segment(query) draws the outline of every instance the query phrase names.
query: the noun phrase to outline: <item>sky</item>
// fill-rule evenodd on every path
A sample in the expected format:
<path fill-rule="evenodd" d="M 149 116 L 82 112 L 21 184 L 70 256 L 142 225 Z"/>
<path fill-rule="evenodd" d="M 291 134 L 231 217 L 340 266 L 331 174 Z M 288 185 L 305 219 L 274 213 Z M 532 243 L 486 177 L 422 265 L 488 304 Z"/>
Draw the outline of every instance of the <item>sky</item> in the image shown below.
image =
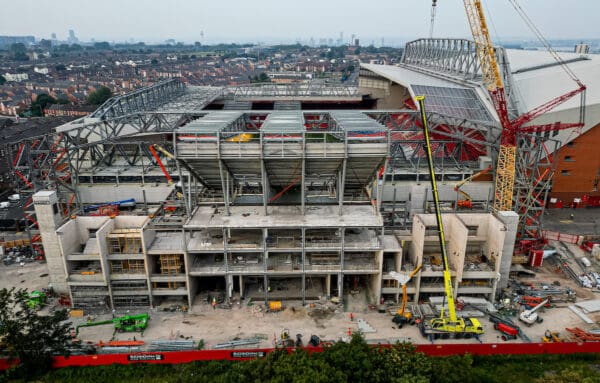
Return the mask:
<path fill-rule="evenodd" d="M 39 38 L 48 38 L 55 32 L 59 40 L 65 40 L 70 28 L 82 42 L 91 40 L 116 42 L 127 41 L 163 42 L 168 39 L 187 42 L 200 41 L 207 44 L 218 42 L 264 42 L 269 43 L 303 41 L 307 43 L 312 36 L 318 44 L 320 38 L 338 39 L 343 31 L 344 42 L 349 42 L 352 34 L 361 39 L 361 45 L 380 44 L 383 37 L 385 45 L 395 45 L 418 37 L 428 37 L 430 24 L 431 0 L 209 0 L 103 0 L 99 1 L 81 0 L 35 0 L 29 1 L 3 0 L 0 16 L 0 35 L 33 35 Z M 600 0 L 518 0 L 547 39 L 571 39 L 600 38 L 600 33 L 596 23 L 600 12 Z M 507 0 L 483 0 L 492 38 L 498 40 L 532 39 L 533 35 L 528 29 Z M 438 0 L 434 36 L 453 37 L 469 37 L 470 33 L 462 2 L 458 0 Z"/>

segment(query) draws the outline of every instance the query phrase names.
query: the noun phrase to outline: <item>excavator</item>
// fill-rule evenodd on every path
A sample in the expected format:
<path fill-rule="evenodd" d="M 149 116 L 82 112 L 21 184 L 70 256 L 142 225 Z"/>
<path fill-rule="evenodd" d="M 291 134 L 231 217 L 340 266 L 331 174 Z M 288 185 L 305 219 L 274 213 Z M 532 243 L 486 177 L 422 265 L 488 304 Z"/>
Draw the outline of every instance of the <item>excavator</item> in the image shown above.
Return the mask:
<path fill-rule="evenodd" d="M 428 320 L 424 320 L 419 323 L 422 335 L 431 339 L 466 338 L 476 337 L 484 333 L 483 327 L 478 319 L 457 317 L 453 292 L 452 282 L 450 274 L 448 257 L 445 242 L 436 178 L 433 163 L 433 158 L 429 136 L 428 125 L 425 109 L 425 96 L 417 96 L 416 100 L 419 104 L 422 126 L 424 134 L 432 191 L 433 196 L 440 248 L 442 256 L 443 270 L 443 276 L 445 291 L 445 295 L 448 305 L 447 316 L 443 304 L 439 317 Z"/>
<path fill-rule="evenodd" d="M 402 304 L 397 313 L 393 317 L 392 321 L 397 324 L 400 329 L 404 324 L 408 323 L 412 325 L 415 323 L 415 319 L 410 311 L 407 311 L 406 308 L 408 300 L 407 289 L 407 284 L 420 270 L 422 266 L 420 263 L 413 271 L 408 274 L 406 273 L 390 272 L 390 275 L 399 282 L 402 288 L 402 292 L 403 296 L 402 300 Z"/>

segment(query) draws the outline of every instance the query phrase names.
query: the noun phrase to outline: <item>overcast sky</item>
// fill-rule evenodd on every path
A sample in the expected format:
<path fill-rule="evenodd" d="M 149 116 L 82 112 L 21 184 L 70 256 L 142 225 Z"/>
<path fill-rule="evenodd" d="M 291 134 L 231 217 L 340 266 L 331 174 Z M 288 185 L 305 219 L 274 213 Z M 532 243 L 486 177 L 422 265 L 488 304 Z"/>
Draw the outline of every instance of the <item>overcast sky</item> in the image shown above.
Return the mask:
<path fill-rule="evenodd" d="M 388 44 L 418 37 L 427 37 L 429 29 L 431 0 L 245 0 L 52 0 L 3 0 L 0 15 L 0 35 L 33 35 L 39 38 L 49 38 L 54 31 L 59 39 L 65 39 L 69 29 L 73 29 L 80 40 L 87 41 L 93 38 L 97 41 L 122 41 L 132 39 L 137 41 L 160 42 L 170 38 L 187 42 L 200 41 L 203 30 L 205 43 L 222 42 L 288 42 L 302 39 L 339 38 L 342 31 L 346 42 L 354 35 L 361 39 L 361 44 L 380 43 L 382 36 Z M 519 0 L 546 38 L 600 38 L 600 33 L 596 23 L 600 14 L 600 0 Z M 488 17 L 492 38 L 503 40 L 533 36 L 507 0 L 483 0 Z M 470 37 L 462 0 L 439 0 L 434 35 L 449 37 Z"/>

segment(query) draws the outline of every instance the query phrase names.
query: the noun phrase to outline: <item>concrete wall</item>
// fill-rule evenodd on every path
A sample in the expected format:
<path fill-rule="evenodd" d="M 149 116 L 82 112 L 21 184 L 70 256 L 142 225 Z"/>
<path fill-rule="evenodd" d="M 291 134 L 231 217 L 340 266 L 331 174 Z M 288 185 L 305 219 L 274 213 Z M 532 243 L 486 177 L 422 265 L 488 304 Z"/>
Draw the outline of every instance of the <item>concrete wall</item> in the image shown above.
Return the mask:
<path fill-rule="evenodd" d="M 458 282 L 462 281 L 463 268 L 464 266 L 467 241 L 468 234 L 468 230 L 464 224 L 459 220 L 457 216 L 451 215 L 444 215 L 444 220 L 448 218 L 448 225 L 444 225 L 446 231 L 447 226 L 447 232 L 446 236 L 448 243 L 448 250 L 447 248 L 448 255 L 449 267 L 456 272 L 456 281 Z"/>
<path fill-rule="evenodd" d="M 516 237 L 519 217 L 518 214 L 512 211 L 502 211 L 497 214 L 498 218 L 505 226 L 505 235 L 502 250 L 502 258 L 501 258 L 499 271 L 500 275 L 500 279 L 497 286 L 500 289 L 507 287 L 514 248 Z"/>
<path fill-rule="evenodd" d="M 76 220 L 71 220 L 62 226 L 57 230 L 57 236 L 62 255 L 65 256 L 75 252 L 79 247 L 83 242 L 83 238 L 80 238 Z"/>
<path fill-rule="evenodd" d="M 369 95 L 373 98 L 377 99 L 377 109 L 402 109 L 405 100 L 411 97 L 406 88 L 402 86 L 385 79 L 382 79 L 359 77 L 359 93 L 365 95 Z"/>
<path fill-rule="evenodd" d="M 144 216 L 133 216 L 121 215 L 114 218 L 115 225 L 114 228 L 117 229 L 137 229 L 141 230 L 149 219 L 148 217 Z"/>
<path fill-rule="evenodd" d="M 66 279 L 66 272 L 56 229 L 57 229 L 62 220 L 58 206 L 58 199 L 55 191 L 41 191 L 33 195 L 33 200 L 40 231 L 44 247 L 45 256 L 47 263 L 50 281 L 55 291 L 62 294 L 68 294 L 68 289 Z"/>
<path fill-rule="evenodd" d="M 76 219 L 67 222 L 57 230 L 61 247 L 62 253 L 65 256 L 79 251 L 80 246 L 86 243 L 90 235 L 89 229 L 98 229 L 110 219 L 107 217 L 76 217 Z"/>
<path fill-rule="evenodd" d="M 402 182 L 403 181 L 389 182 L 385 183 L 382 199 L 383 202 L 390 202 L 394 201 L 394 189 L 396 190 L 396 194 L 395 198 L 396 202 L 408 201 L 410 208 L 410 214 L 411 218 L 415 214 L 425 213 L 424 208 L 426 199 L 432 201 L 431 185 L 427 182 L 418 183 L 410 181 Z M 470 195 L 473 201 L 486 201 L 493 196 L 490 191 L 494 188 L 492 182 L 476 182 L 467 184 L 461 188 Z M 450 184 L 438 183 L 438 190 L 440 201 L 456 201 L 463 198 L 454 190 L 454 183 Z"/>
<path fill-rule="evenodd" d="M 143 190 L 145 190 L 146 198 L 147 203 L 157 204 L 163 202 L 172 191 L 174 186 L 161 185 L 163 186 L 120 185 L 122 186 L 99 184 L 89 185 L 91 186 L 83 185 L 77 189 L 83 204 L 93 204 L 117 201 L 134 198 L 138 204 L 143 204 L 144 201 Z"/>
<path fill-rule="evenodd" d="M 486 235 L 487 241 L 484 249 L 486 257 L 491 260 L 495 261 L 495 271 L 500 272 L 503 252 L 502 251 L 506 235 L 506 226 L 494 216 L 490 215 L 488 220 L 489 222 Z"/>
<path fill-rule="evenodd" d="M 100 253 L 102 270 L 103 270 L 104 282 L 108 285 L 110 291 L 109 279 L 110 271 L 110 267 L 107 259 L 108 251 L 108 246 L 106 236 L 114 229 L 115 223 L 115 219 L 109 219 L 103 226 L 98 229 L 96 233 L 96 237 L 98 241 L 98 248 Z"/>

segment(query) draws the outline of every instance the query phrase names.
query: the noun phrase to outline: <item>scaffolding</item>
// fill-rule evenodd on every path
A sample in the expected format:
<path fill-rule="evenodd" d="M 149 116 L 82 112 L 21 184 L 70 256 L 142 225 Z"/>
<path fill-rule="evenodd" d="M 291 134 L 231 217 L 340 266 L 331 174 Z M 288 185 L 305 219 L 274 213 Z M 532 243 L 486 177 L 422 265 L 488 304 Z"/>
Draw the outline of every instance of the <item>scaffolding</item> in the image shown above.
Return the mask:
<path fill-rule="evenodd" d="M 110 262 L 111 273 L 120 274 L 118 273 L 125 274 L 141 274 L 145 273 L 145 265 L 144 260 L 133 260 L 128 259 L 124 260 L 114 260 Z"/>
<path fill-rule="evenodd" d="M 162 275 L 180 275 L 183 271 L 183 260 L 181 254 L 164 254 L 159 256 L 160 270 Z M 176 289 L 180 287 L 180 282 L 172 281 L 167 282 L 167 287 L 171 289 Z M 157 282 L 154 282 L 153 287 L 157 289 L 158 285 Z"/>
<path fill-rule="evenodd" d="M 86 286 L 74 285 L 70 287 L 72 299 L 73 308 L 78 309 L 82 309 L 88 312 L 97 312 L 106 310 L 109 306 L 108 299 L 109 292 L 107 286 Z"/>
<path fill-rule="evenodd" d="M 142 246 L 139 229 L 116 229 L 107 236 L 108 253 L 115 254 L 138 254 L 142 253 Z"/>

